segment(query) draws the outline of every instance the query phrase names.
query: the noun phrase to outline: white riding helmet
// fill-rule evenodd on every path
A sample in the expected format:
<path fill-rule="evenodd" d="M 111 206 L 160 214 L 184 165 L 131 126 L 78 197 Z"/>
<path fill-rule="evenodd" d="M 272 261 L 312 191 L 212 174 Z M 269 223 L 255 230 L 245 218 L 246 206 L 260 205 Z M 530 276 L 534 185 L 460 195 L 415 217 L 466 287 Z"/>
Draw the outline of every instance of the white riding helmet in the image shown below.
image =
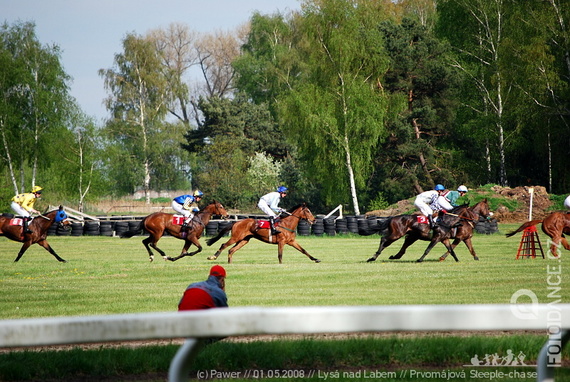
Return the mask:
<path fill-rule="evenodd" d="M 468 190 L 466 186 L 462 185 L 460 185 L 457 190 L 457 191 L 462 192 L 468 192 Z"/>

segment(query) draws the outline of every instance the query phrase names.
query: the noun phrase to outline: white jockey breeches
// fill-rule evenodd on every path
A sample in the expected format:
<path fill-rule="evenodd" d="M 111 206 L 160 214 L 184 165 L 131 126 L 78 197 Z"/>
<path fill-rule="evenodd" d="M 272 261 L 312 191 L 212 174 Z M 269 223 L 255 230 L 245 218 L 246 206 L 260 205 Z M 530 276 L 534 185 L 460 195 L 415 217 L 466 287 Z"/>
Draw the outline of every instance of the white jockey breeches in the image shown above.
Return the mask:
<path fill-rule="evenodd" d="M 261 199 L 258 204 L 258 206 L 263 212 L 269 216 L 274 217 L 278 216 L 277 215 L 263 199 Z"/>
<path fill-rule="evenodd" d="M 14 201 L 12 201 L 11 204 L 11 209 L 15 211 L 17 215 L 28 217 L 31 215 L 30 212 L 26 211 L 22 206 Z"/>
<path fill-rule="evenodd" d="M 183 208 L 183 205 L 180 204 L 174 201 L 172 203 L 172 207 L 174 210 L 175 211 L 184 216 L 187 218 L 191 218 L 193 217 L 193 213 L 189 210 Z"/>
<path fill-rule="evenodd" d="M 416 199 L 414 203 L 414 204 L 420 211 L 423 214 L 427 216 L 433 215 L 433 211 L 431 207 L 426 203 L 421 200 Z"/>

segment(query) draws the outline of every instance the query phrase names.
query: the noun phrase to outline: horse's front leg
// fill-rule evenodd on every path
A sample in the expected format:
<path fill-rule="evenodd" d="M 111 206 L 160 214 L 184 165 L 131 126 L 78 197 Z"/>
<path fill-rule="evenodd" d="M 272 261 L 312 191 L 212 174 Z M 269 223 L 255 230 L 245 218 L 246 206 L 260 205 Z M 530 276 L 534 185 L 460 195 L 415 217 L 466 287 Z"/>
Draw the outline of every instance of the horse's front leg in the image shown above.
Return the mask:
<path fill-rule="evenodd" d="M 67 262 L 67 261 L 60 257 L 52 248 L 46 240 L 41 240 L 37 243 L 44 248 L 51 254 L 60 262 Z"/>
<path fill-rule="evenodd" d="M 234 245 L 228 252 L 228 263 L 232 263 L 233 261 L 233 254 L 238 250 L 244 246 L 249 242 L 250 238 L 245 238 Z"/>
<path fill-rule="evenodd" d="M 458 244 L 462 240 L 457 238 L 456 238 L 451 245 L 454 250 Z M 439 259 L 439 261 L 443 261 L 446 259 L 450 252 L 448 250 L 446 253 L 442 255 Z M 467 241 L 466 244 L 467 246 Z M 469 249 L 469 244 L 468 247 Z M 467 238 L 466 240 L 468 240 Z"/>
<path fill-rule="evenodd" d="M 442 241 L 442 242 L 448 250 L 452 256 L 455 260 L 457 262 L 459 262 L 459 260 L 456 255 L 454 251 L 454 249 L 450 244 L 449 238 Z"/>
<path fill-rule="evenodd" d="M 183 257 L 188 256 L 193 256 L 198 253 L 202 251 L 202 247 L 199 242 L 197 238 L 193 238 L 190 240 L 186 239 L 185 244 L 181 253 L 179 256 L 173 258 L 171 257 L 166 257 L 165 260 L 175 261 Z M 188 250 L 193 243 L 197 248 L 197 250 L 193 252 L 189 253 L 188 254 Z"/>
<path fill-rule="evenodd" d="M 474 260 L 479 260 L 479 259 L 476 253 L 472 244 L 471 238 L 468 238 L 464 240 L 464 241 L 470 252 L 473 257 Z M 455 249 L 455 246 L 452 245 L 452 248 Z"/>
<path fill-rule="evenodd" d="M 426 249 L 424 253 L 416 262 L 423 262 L 424 259 L 427 255 L 432 249 L 439 241 L 437 240 L 432 240 Z"/>
<path fill-rule="evenodd" d="M 295 241 L 291 242 L 287 244 L 289 245 L 296 249 L 307 256 L 308 258 L 316 263 L 320 263 L 321 262 L 319 259 L 315 258 L 312 256 L 303 248 Z M 281 260 L 281 256 L 279 259 Z"/>

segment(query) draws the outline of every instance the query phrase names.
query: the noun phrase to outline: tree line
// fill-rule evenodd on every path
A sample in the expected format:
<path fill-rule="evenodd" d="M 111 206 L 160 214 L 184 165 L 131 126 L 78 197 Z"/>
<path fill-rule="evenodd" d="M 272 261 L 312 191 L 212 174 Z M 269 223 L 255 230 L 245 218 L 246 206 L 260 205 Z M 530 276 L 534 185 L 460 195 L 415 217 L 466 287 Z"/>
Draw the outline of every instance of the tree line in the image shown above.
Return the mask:
<path fill-rule="evenodd" d="M 302 0 L 300 11 L 267 15 L 253 13 L 248 24 L 235 30 L 201 34 L 180 22 L 143 34 L 127 33 L 109 68 L 99 70 L 107 91 L 108 118 L 101 127 L 84 114 L 69 93 L 70 78 L 62 68 L 59 47 L 40 44 L 32 21 L 4 24 L 0 30 L 0 137 L 3 148 L 0 165 L 3 201 L 37 183 L 49 189 L 50 198 L 78 205 L 101 198 L 120 197 L 142 189 L 150 202 L 150 191 L 198 188 L 232 208 L 252 210 L 259 196 L 283 183 L 290 188 L 289 203 L 305 201 L 321 211 L 340 205 L 357 214 L 406 199 L 441 182 L 451 189 L 463 183 L 470 187 L 491 183 L 504 186 L 544 185 L 550 193 L 568 194 L 570 135 L 568 122 L 570 63 L 570 36 L 567 29 L 570 11 L 560 0 L 529 1 L 505 0 Z"/>

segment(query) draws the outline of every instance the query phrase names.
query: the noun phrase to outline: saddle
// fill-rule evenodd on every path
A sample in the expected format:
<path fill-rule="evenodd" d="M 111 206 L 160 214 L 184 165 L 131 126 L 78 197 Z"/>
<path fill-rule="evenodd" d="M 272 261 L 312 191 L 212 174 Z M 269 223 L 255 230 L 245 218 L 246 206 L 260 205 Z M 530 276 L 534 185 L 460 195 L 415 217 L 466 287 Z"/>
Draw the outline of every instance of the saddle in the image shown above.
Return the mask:
<path fill-rule="evenodd" d="M 182 225 L 184 222 L 185 218 L 183 215 L 179 215 L 175 214 L 172 218 L 172 224 L 177 225 Z"/>
<path fill-rule="evenodd" d="M 266 220 L 257 220 L 257 223 L 256 228 L 259 229 L 271 229 L 271 226 L 270 221 Z M 274 226 L 275 228 L 279 227 L 279 221 L 276 220 L 274 224 Z"/>
<path fill-rule="evenodd" d="M 429 220 L 428 220 L 427 216 L 423 215 L 417 215 L 417 222 L 421 224 L 429 224 Z"/>

